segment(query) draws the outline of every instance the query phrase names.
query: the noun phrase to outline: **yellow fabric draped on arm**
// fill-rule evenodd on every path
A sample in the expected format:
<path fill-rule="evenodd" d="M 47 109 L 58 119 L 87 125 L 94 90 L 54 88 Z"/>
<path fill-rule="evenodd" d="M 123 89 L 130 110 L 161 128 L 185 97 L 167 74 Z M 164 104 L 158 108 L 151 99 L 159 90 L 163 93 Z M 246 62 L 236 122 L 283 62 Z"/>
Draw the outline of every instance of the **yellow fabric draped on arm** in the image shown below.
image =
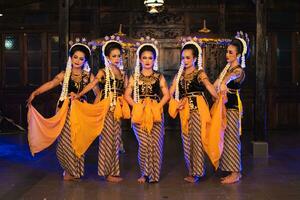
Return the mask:
<path fill-rule="evenodd" d="M 168 112 L 170 116 L 174 119 L 175 119 L 178 113 L 177 107 L 178 109 L 179 102 L 173 98 L 171 98 L 169 102 Z"/>
<path fill-rule="evenodd" d="M 171 98 L 169 102 L 169 106 L 168 110 L 169 114 L 172 118 L 176 118 L 176 117 L 179 111 L 181 125 L 181 129 L 184 134 L 188 135 L 188 122 L 190 115 L 190 111 L 188 101 L 184 101 L 185 103 L 183 105 L 183 109 L 179 110 L 177 109 L 180 102 L 173 98 Z"/>
<path fill-rule="evenodd" d="M 133 106 L 132 115 L 132 123 L 138 124 L 141 125 L 142 129 L 146 130 L 150 134 L 153 127 L 153 123 L 156 122 L 161 122 L 162 120 L 162 116 L 163 110 L 156 101 L 149 98 L 144 98 L 141 103 L 137 103 Z"/>
<path fill-rule="evenodd" d="M 197 98 L 197 103 L 198 111 L 200 116 L 201 124 L 201 137 L 203 141 L 203 138 L 206 134 L 206 128 L 211 119 L 208 106 L 203 96 L 199 95 L 195 98 Z M 189 130 L 188 123 L 190 115 L 190 110 L 188 101 L 185 101 L 183 108 L 179 113 L 180 113 L 180 117 L 182 132 L 187 135 Z M 204 140 L 203 142 L 205 142 Z"/>
<path fill-rule="evenodd" d="M 72 101 L 70 116 L 71 128 L 71 135 L 72 145 L 76 155 L 79 157 L 81 157 L 95 139 L 95 138 L 99 136 L 103 128 L 106 115 L 109 109 L 110 103 L 109 98 L 106 98 L 98 103 L 94 104 L 83 103 L 77 100 Z"/>
<path fill-rule="evenodd" d="M 69 99 L 66 99 L 63 104 L 61 108 L 56 114 L 56 115 L 52 117 L 47 119 L 42 116 L 32 105 L 29 105 L 28 114 L 27 116 L 28 120 L 28 139 L 30 150 L 33 156 L 34 156 L 34 154 L 39 152 L 43 150 L 48 147 L 54 142 L 61 132 L 64 126 L 69 107 L 68 108 L 69 103 Z"/>
<path fill-rule="evenodd" d="M 130 109 L 128 104 L 127 101 L 124 100 L 123 96 L 121 96 L 117 98 L 116 106 L 115 109 L 114 114 L 114 118 L 118 121 L 123 118 L 124 119 L 130 119 Z"/>
<path fill-rule="evenodd" d="M 226 116 L 225 98 L 227 98 L 220 94 L 218 99 L 213 105 L 210 112 L 211 112 L 212 118 L 210 125 L 209 124 L 208 129 L 205 141 L 206 141 L 204 147 L 215 169 L 217 169 L 219 165 L 219 160 L 223 151 L 224 133 L 226 126 L 227 121 Z"/>
<path fill-rule="evenodd" d="M 188 101 L 185 101 L 184 106 L 183 104 L 183 109 L 179 111 L 180 116 L 181 128 L 182 132 L 187 135 L 188 135 L 189 123 L 188 123 L 190 116 L 190 110 Z"/>
<path fill-rule="evenodd" d="M 205 148 L 209 146 L 209 141 L 208 143 L 207 136 L 208 134 L 207 129 L 211 121 L 211 116 L 209 110 L 209 108 L 206 101 L 205 100 L 203 96 L 197 96 L 197 103 L 198 111 L 200 116 L 201 126 L 201 137 L 202 143 L 204 147 L 204 150 L 207 152 L 207 148 Z"/>
<path fill-rule="evenodd" d="M 236 96 L 237 94 L 238 103 L 239 117 L 239 132 L 241 136 L 242 133 L 242 126 L 241 121 L 243 113 L 243 108 L 239 93 L 239 92 L 237 89 Z"/>

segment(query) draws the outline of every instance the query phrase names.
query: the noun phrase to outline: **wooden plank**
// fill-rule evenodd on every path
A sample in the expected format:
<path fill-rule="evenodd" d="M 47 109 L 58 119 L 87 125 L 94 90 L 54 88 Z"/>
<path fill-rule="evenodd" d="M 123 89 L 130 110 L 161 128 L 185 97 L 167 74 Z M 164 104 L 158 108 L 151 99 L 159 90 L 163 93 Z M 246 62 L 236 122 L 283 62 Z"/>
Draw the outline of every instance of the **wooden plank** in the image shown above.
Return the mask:
<path fill-rule="evenodd" d="M 64 65 L 67 59 L 68 55 L 68 51 L 69 33 L 70 22 L 69 15 L 69 10 L 70 4 L 69 0 L 59 0 L 59 50 L 60 48 L 59 57 L 59 63 L 60 63 L 59 67 L 59 71 L 64 70 Z"/>
<path fill-rule="evenodd" d="M 266 110 L 266 60 L 267 55 L 266 48 L 266 13 L 265 4 L 266 4 L 265 0 L 256 0 L 256 18 L 257 23 L 256 28 L 256 89 L 255 94 L 256 92 L 255 105 L 255 120 L 254 141 L 265 141 L 267 136 L 266 135 L 266 115 L 267 117 Z"/>

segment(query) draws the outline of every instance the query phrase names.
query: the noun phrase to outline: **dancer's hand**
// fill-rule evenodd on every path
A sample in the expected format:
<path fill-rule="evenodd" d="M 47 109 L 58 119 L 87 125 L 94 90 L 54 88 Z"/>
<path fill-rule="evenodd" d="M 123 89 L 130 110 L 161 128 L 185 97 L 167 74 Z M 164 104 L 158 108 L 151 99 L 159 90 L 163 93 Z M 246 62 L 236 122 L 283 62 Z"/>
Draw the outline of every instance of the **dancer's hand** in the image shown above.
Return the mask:
<path fill-rule="evenodd" d="M 33 100 L 38 94 L 35 90 L 34 93 L 33 91 L 27 100 L 26 108 L 27 106 L 28 108 L 29 104 L 30 106 Z"/>
<path fill-rule="evenodd" d="M 227 93 L 224 93 L 223 96 L 223 103 L 226 104 L 228 102 Z"/>
<path fill-rule="evenodd" d="M 181 99 L 178 105 L 177 110 L 182 110 L 183 109 L 185 104 L 187 100 L 186 96 L 185 98 Z"/>
<path fill-rule="evenodd" d="M 78 99 L 81 97 L 79 95 L 74 93 L 75 92 L 71 92 L 69 95 L 70 99 L 73 100 Z"/>
<path fill-rule="evenodd" d="M 120 105 L 122 108 L 123 104 L 124 99 L 123 98 L 119 98 Z"/>
<path fill-rule="evenodd" d="M 226 85 L 227 84 L 222 83 L 220 86 L 220 92 L 223 93 L 227 93 L 228 89 Z"/>

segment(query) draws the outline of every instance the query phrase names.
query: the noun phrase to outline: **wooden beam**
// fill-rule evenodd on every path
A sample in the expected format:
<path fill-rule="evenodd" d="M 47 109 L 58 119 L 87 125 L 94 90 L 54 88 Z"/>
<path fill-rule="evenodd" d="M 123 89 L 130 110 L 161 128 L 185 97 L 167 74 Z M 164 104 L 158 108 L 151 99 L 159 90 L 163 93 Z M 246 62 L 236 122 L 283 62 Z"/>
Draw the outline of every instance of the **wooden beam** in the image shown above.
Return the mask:
<path fill-rule="evenodd" d="M 59 71 L 64 70 L 64 65 L 68 56 L 68 47 L 70 27 L 69 12 L 70 4 L 70 0 L 59 0 Z"/>
<path fill-rule="evenodd" d="M 267 117 L 266 110 L 266 71 L 267 65 L 266 67 L 267 62 L 266 39 L 266 0 L 256 0 L 256 23 L 257 21 L 256 30 L 256 87 L 255 94 L 256 92 L 255 101 L 255 118 L 254 141 L 266 141 L 267 138 L 266 133 L 266 115 Z"/>
<path fill-rule="evenodd" d="M 0 42 L 1 40 L 0 45 L 0 88 L 2 89 L 4 85 L 4 73 L 3 62 L 4 52 L 3 54 L 4 50 L 3 52 L 4 46 L 3 48 L 4 40 L 4 34 L 0 34 Z M 0 92 L 1 96 L 3 95 Z"/>
<path fill-rule="evenodd" d="M 190 33 L 190 16 L 188 12 L 184 12 L 184 21 L 185 31 L 185 35 L 189 35 Z"/>
<path fill-rule="evenodd" d="M 20 41 L 20 47 L 22 62 L 23 60 L 21 67 L 21 74 L 20 72 L 21 80 L 21 85 L 23 86 L 27 86 L 28 84 L 28 40 L 27 33 L 23 33 L 23 35 L 19 35 Z"/>
<path fill-rule="evenodd" d="M 219 0 L 219 33 L 224 36 L 226 31 L 226 20 L 225 9 L 226 7 L 225 0 L 221 0 L 220 2 Z"/>

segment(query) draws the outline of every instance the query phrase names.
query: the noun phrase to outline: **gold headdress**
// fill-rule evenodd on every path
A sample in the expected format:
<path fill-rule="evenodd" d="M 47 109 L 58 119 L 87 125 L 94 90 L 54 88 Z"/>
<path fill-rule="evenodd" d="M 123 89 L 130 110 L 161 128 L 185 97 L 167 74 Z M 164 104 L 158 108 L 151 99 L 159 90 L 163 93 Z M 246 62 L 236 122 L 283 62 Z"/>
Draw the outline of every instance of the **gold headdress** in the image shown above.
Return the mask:
<path fill-rule="evenodd" d="M 148 36 L 145 37 L 147 38 L 140 38 L 139 42 L 136 43 L 137 48 L 138 46 L 136 53 L 136 63 L 134 75 L 134 100 L 135 102 L 139 102 L 139 87 L 138 85 L 140 73 L 140 61 L 139 54 L 141 49 L 145 46 L 151 46 L 155 51 L 156 57 L 155 57 L 153 69 L 156 70 L 158 70 L 158 56 L 159 54 L 157 46 L 158 45 L 158 41 L 153 38 L 151 38 Z"/>

